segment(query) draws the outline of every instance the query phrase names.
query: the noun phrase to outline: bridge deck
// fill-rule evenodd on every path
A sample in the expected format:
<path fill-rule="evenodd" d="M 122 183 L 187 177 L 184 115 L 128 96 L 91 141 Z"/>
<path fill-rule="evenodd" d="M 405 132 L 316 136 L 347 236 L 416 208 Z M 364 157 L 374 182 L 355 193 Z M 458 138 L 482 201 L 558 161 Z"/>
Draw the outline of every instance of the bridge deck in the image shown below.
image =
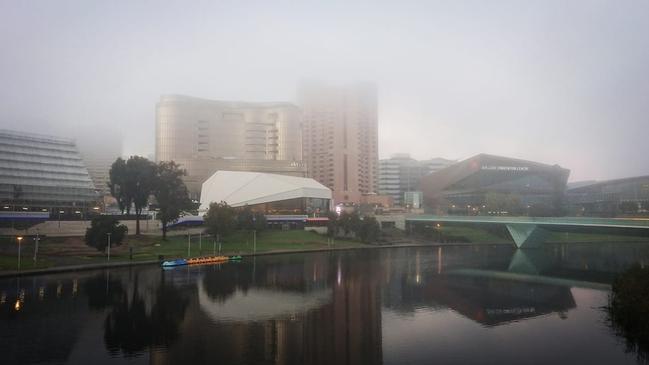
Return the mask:
<path fill-rule="evenodd" d="M 504 217 L 482 216 L 446 216 L 424 215 L 411 215 L 405 217 L 406 221 L 416 222 L 421 221 L 437 222 L 470 223 L 518 224 L 529 224 L 539 226 L 572 226 L 595 227 L 630 228 L 638 229 L 649 229 L 649 219 L 636 219 L 592 218 L 570 217 Z"/>
<path fill-rule="evenodd" d="M 581 227 L 604 228 L 627 229 L 638 230 L 644 234 L 649 232 L 649 219 L 629 219 L 562 217 L 545 217 L 541 218 L 531 217 L 502 217 L 480 216 L 449 216 L 417 215 L 415 216 L 406 216 L 405 221 L 410 223 L 423 222 L 448 223 L 489 224 L 500 224 L 505 225 L 517 247 L 537 247 L 544 242 L 547 236 L 547 229 L 542 228 L 561 227 Z"/>

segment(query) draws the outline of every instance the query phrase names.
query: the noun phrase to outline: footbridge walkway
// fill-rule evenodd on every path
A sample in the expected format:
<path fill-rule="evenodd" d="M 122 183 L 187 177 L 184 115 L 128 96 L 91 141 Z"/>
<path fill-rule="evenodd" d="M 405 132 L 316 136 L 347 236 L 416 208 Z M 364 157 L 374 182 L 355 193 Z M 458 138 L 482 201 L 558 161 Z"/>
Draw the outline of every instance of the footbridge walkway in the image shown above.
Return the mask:
<path fill-rule="evenodd" d="M 649 219 L 622 219 L 567 217 L 503 217 L 481 216 L 446 216 L 424 215 L 405 215 L 404 224 L 439 223 L 489 224 L 504 224 L 518 247 L 536 247 L 543 243 L 549 230 L 554 228 L 571 229 L 589 227 L 595 231 L 605 229 L 628 232 L 632 231 L 637 234 L 649 237 Z"/>

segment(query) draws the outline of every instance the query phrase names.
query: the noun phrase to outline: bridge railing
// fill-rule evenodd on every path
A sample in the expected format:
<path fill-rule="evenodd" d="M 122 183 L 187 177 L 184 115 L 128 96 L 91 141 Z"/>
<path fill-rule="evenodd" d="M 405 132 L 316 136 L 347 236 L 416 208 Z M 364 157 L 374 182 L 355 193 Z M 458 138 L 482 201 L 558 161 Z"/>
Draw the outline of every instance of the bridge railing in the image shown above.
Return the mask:
<path fill-rule="evenodd" d="M 636 227 L 641 228 L 645 227 L 649 228 L 649 219 L 645 219 L 639 218 L 635 219 L 631 218 L 601 218 L 579 217 L 505 217 L 483 216 L 447 216 L 425 215 L 409 215 L 405 217 L 407 221 L 427 221 L 481 223 L 514 224 L 558 225 L 600 226 L 617 227 Z"/>

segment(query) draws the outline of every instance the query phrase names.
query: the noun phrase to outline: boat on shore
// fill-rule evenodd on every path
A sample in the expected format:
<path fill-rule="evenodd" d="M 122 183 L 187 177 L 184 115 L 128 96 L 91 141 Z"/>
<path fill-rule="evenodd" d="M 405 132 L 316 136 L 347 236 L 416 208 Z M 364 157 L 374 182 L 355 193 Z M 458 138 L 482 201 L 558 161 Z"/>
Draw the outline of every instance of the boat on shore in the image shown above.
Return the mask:
<path fill-rule="evenodd" d="M 178 266 L 192 265 L 203 264 L 220 263 L 230 261 L 238 261 L 242 260 L 242 256 L 239 255 L 235 256 L 216 256 L 200 257 L 185 259 L 181 258 L 179 259 L 163 261 L 161 265 L 163 268 L 170 268 Z"/>

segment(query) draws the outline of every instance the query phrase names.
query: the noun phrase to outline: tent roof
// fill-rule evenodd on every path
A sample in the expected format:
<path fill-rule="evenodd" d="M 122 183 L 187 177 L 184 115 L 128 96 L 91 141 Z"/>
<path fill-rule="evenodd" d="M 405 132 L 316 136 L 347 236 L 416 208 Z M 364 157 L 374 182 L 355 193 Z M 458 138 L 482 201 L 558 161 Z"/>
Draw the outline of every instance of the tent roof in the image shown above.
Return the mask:
<path fill-rule="evenodd" d="M 201 204 L 199 210 L 204 211 L 208 209 L 210 203 L 225 201 L 229 206 L 236 207 L 305 197 L 314 198 L 332 199 L 331 190 L 313 179 L 283 175 L 255 172 L 229 171 L 217 171 L 202 184 L 201 195 Z"/>

